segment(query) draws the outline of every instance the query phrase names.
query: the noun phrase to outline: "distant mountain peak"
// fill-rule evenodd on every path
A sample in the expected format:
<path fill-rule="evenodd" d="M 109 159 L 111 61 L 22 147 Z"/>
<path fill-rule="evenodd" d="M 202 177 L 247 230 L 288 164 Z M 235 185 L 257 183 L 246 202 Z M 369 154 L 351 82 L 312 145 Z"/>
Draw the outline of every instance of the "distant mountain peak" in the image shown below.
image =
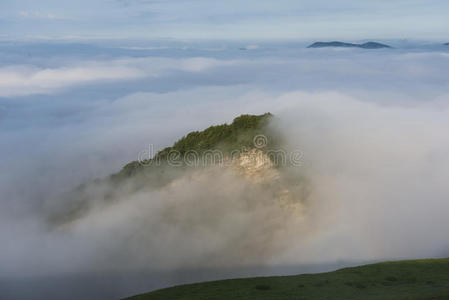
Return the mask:
<path fill-rule="evenodd" d="M 330 47 L 351 48 L 373 49 L 389 48 L 393 48 L 390 46 L 385 44 L 374 42 L 367 42 L 362 44 L 350 43 L 343 42 L 337 41 L 333 41 L 331 42 L 316 42 L 309 46 L 307 47 L 310 48 L 319 48 Z"/>
<path fill-rule="evenodd" d="M 371 49 L 388 48 L 393 48 L 390 46 L 385 44 L 374 42 L 366 42 L 368 43 L 361 44 L 360 47 L 366 49 Z"/>

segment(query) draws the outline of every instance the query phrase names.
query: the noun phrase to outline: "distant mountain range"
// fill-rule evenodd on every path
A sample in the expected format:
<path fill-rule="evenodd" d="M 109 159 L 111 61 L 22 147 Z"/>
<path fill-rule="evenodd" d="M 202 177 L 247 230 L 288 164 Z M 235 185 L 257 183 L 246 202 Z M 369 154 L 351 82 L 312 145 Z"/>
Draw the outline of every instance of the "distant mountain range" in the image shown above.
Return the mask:
<path fill-rule="evenodd" d="M 374 49 L 388 48 L 392 48 L 392 47 L 388 45 L 375 42 L 369 42 L 361 44 L 349 43 L 342 42 L 336 41 L 332 41 L 334 42 L 317 42 L 307 47 L 310 48 L 319 48 L 330 47 L 351 48 Z"/>

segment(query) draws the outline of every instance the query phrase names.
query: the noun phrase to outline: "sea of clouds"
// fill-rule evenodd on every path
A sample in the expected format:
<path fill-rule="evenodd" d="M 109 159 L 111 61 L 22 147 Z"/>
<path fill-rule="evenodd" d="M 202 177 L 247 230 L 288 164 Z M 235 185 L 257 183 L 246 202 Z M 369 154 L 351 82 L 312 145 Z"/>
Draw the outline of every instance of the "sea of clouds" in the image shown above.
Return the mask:
<path fill-rule="evenodd" d="M 449 189 L 446 182 L 449 175 L 449 141 L 446 136 L 449 125 L 449 50 L 443 47 L 422 47 L 368 51 L 359 49 L 305 49 L 303 44 L 262 43 L 258 45 L 223 42 L 208 43 L 115 41 L 82 43 L 54 42 L 0 42 L 0 207 L 0 292 L 12 298 L 32 298 L 34 293 L 23 288 L 32 286 L 50 298 L 57 298 L 62 289 L 78 289 L 88 281 L 91 285 L 75 297 L 98 299 L 125 296 L 150 289 L 183 282 L 246 275 L 232 270 L 248 266 L 269 268 L 247 272 L 253 276 L 280 272 L 277 266 L 289 266 L 283 273 L 301 273 L 306 265 L 326 266 L 310 270 L 318 270 L 376 260 L 449 256 L 449 240 L 446 233 Z M 241 113 L 260 114 L 266 112 L 276 115 L 272 127 L 284 133 L 287 149 L 303 151 L 304 161 L 297 174 L 306 177 L 312 189 L 305 202 L 307 210 L 300 222 L 286 218 L 279 220 L 281 214 L 262 191 L 253 190 L 249 200 L 247 186 L 225 171 L 181 179 L 169 189 L 142 192 L 90 214 L 67 230 L 50 230 L 46 222 L 48 201 L 81 184 L 116 172 L 151 144 L 158 150 L 170 145 L 188 132 L 231 121 Z M 55 290 L 48 282 L 64 276 L 70 277 Z M 168 210 L 179 217 L 175 223 L 163 219 Z M 242 206 L 241 199 L 256 202 L 250 209 Z M 188 270 L 214 268 L 209 274 Z M 288 234 L 278 234 L 278 227 L 288 230 Z M 105 274 L 114 274 L 114 279 L 104 279 Z M 127 272 L 150 272 L 137 276 Z M 158 277 L 151 272 L 169 272 Z M 247 252 L 235 251 L 247 247 Z"/>

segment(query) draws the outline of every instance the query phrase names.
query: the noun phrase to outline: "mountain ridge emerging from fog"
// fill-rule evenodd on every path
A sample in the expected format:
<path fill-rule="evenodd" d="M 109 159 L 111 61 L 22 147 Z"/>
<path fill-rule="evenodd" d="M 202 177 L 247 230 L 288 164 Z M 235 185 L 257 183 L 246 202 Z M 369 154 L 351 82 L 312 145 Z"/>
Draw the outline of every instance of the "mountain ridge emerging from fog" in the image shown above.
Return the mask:
<path fill-rule="evenodd" d="M 151 158 L 133 161 L 127 164 L 118 172 L 102 179 L 97 179 L 79 186 L 75 189 L 62 195 L 59 204 L 60 208 L 55 212 L 51 213 L 50 223 L 57 224 L 63 224 L 75 220 L 88 212 L 94 201 L 99 201 L 103 203 L 113 203 L 116 199 L 133 193 L 146 187 L 159 188 L 181 176 L 185 170 L 189 168 L 184 159 L 186 155 L 194 153 L 201 157 L 205 152 L 218 150 L 225 157 L 231 155 L 233 151 L 249 151 L 256 148 L 254 144 L 254 136 L 261 135 L 265 136 L 268 142 L 261 151 L 268 150 L 275 139 L 267 132 L 267 126 L 272 116 L 271 112 L 260 115 L 242 115 L 234 119 L 231 124 L 226 124 L 211 126 L 201 131 L 192 131 L 174 143 L 171 147 L 167 147 L 158 152 Z"/>
<path fill-rule="evenodd" d="M 134 161 L 124 166 L 119 173 L 112 175 L 112 178 L 120 178 L 127 177 L 139 171 L 146 165 L 152 164 L 154 162 L 164 162 L 168 160 L 170 153 L 179 154 L 181 160 L 188 152 L 194 151 L 201 155 L 204 151 L 213 150 L 221 150 L 225 154 L 229 154 L 232 150 L 250 149 L 254 147 L 253 142 L 254 136 L 259 134 L 266 133 L 264 129 L 272 115 L 271 113 L 266 113 L 262 115 L 242 115 L 235 118 L 231 124 L 214 125 L 209 127 L 202 131 L 194 131 L 189 133 L 174 143 L 172 147 L 167 147 L 157 153 L 154 157 L 144 161 Z"/>
<path fill-rule="evenodd" d="M 128 298 L 125 300 L 164 300 L 168 299 L 199 300 L 213 299 L 218 300 L 227 300 L 231 299 L 248 300 L 258 299 L 263 300 L 323 299 L 360 300 L 364 299 L 383 300 L 403 299 L 416 300 L 428 300 L 433 299 L 438 300 L 449 299 L 449 258 L 443 259 L 434 259 L 388 262 L 341 269 L 333 272 L 279 277 L 264 277 L 226 280 L 192 284 L 172 287 Z"/>
<path fill-rule="evenodd" d="M 338 41 L 334 41 L 330 42 L 316 42 L 306 48 L 321 48 L 330 47 L 349 48 L 353 48 L 372 49 L 392 48 L 391 46 L 384 44 L 376 42 L 367 42 L 362 44 L 350 43 L 343 42 Z"/>

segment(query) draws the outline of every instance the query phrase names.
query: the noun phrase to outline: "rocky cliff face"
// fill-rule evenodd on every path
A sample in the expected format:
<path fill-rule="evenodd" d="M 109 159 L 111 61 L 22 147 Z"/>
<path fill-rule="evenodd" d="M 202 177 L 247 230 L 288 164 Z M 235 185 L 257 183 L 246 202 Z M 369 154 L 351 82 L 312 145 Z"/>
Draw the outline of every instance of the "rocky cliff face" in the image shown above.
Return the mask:
<path fill-rule="evenodd" d="M 276 201 L 283 207 L 290 210 L 293 213 L 300 216 L 304 209 L 303 203 L 293 195 L 288 188 L 288 185 L 284 181 L 280 171 L 276 167 L 268 155 L 258 149 L 252 149 L 251 151 L 241 154 L 239 158 L 234 160 L 232 166 L 236 172 L 237 172 L 246 180 L 253 184 L 263 185 L 273 193 L 274 197 L 274 201 Z"/>
<path fill-rule="evenodd" d="M 267 155 L 263 152 L 257 149 L 252 149 L 252 150 L 241 154 L 239 158 L 234 160 L 233 164 L 237 171 L 241 174 L 246 178 L 254 182 L 274 181 L 279 180 L 279 172 L 275 168 L 273 163 Z"/>

